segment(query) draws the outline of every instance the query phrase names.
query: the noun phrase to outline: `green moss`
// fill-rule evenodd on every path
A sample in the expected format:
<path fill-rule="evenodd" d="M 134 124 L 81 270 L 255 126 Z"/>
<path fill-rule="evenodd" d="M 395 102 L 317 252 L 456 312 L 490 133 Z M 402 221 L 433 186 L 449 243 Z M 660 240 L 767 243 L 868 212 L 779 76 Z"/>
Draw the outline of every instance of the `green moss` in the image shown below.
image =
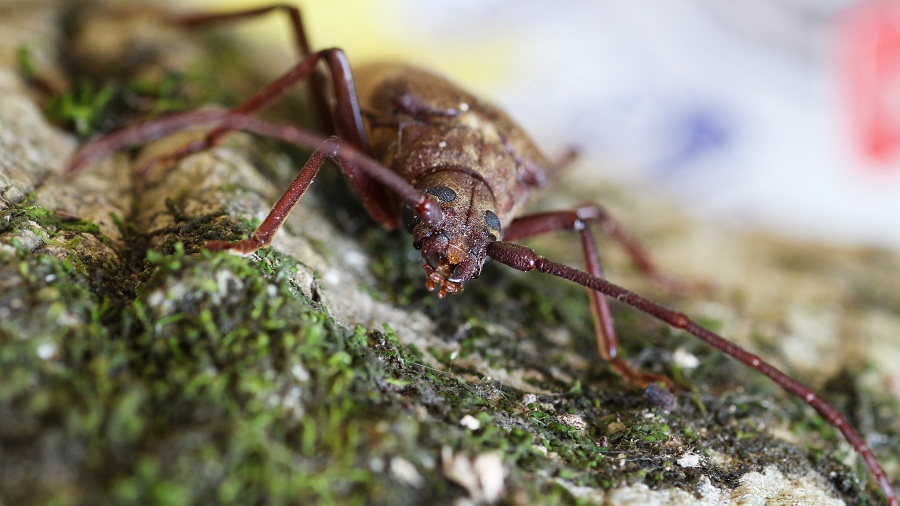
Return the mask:
<path fill-rule="evenodd" d="M 48 118 L 55 123 L 74 132 L 79 137 L 84 139 L 123 125 L 127 121 L 140 117 L 154 116 L 167 112 L 183 109 L 187 104 L 181 91 L 183 86 L 183 77 L 176 73 L 169 73 L 157 82 L 139 78 L 122 83 L 111 82 L 99 84 L 86 80 L 79 80 L 73 88 L 54 97 L 49 102 L 45 111 Z"/>
<path fill-rule="evenodd" d="M 85 457 L 68 464 L 121 502 L 167 501 L 178 504 L 212 496 L 244 503 L 278 496 L 318 498 L 326 503 L 351 494 L 358 487 L 375 486 L 376 479 L 359 468 L 360 437 L 370 416 L 366 404 L 360 405 L 353 396 L 359 340 L 349 348 L 346 333 L 335 328 L 333 323 L 290 288 L 286 273 L 270 278 L 242 260 L 226 255 L 193 258 L 178 252 L 169 258 L 154 257 L 156 268 L 131 307 L 124 307 L 110 326 L 132 331 L 110 340 L 107 333 L 53 342 L 58 357 L 47 371 L 34 348 L 47 345 L 36 331 L 25 332 L 35 339 L 3 341 L 4 372 L 22 380 L 5 383 L 2 400 L 10 419 L 32 420 L 29 431 L 40 445 L 56 440 L 65 445 L 77 445 Z M 29 263 L 18 267 L 31 280 L 45 273 Z M 66 459 L 63 449 L 50 446 L 48 464 Z M 36 294 L 51 304 L 62 296 L 45 288 Z M 6 422 L 8 440 L 23 442 Z M 26 478 L 21 487 L 46 477 L 40 474 Z M 297 463 L 297 451 L 309 461 L 305 465 Z M 189 294 L 187 300 L 170 297 L 174 293 Z M 298 465 L 309 468 L 299 475 L 293 469 Z M 38 267 L 45 266 L 48 257 L 39 257 Z M 15 500 L 19 486 L 8 489 Z M 209 444 L 220 438 L 229 445 Z"/>
<path fill-rule="evenodd" d="M 32 49 L 29 45 L 23 44 L 16 49 L 16 56 L 17 66 L 20 72 L 25 79 L 31 81 L 38 77 L 38 72 L 33 60 Z"/>
<path fill-rule="evenodd" d="M 99 234 L 100 230 L 96 224 L 86 220 L 61 216 L 57 212 L 37 206 L 22 206 L 12 213 L 12 220 L 8 228 L 20 228 L 26 222 L 31 221 L 40 228 L 31 228 L 48 239 L 65 232 Z"/>
<path fill-rule="evenodd" d="M 84 82 L 76 86 L 74 90 L 65 93 L 55 98 L 49 104 L 46 112 L 49 118 L 58 124 L 71 129 L 81 138 L 86 138 L 101 130 L 102 126 L 107 120 L 110 106 L 114 100 L 116 92 L 114 87 L 107 86 L 97 89 L 91 84 Z"/>
<path fill-rule="evenodd" d="M 19 450 L 0 460 L 0 468 L 44 457 L 20 485 L 3 484 L 17 503 L 34 490 L 41 491 L 33 501 L 64 501 L 73 488 L 84 501 L 193 503 L 213 497 L 222 503 L 289 502 L 300 496 L 319 503 L 418 503 L 464 496 L 465 492 L 446 477 L 436 462 L 444 447 L 468 455 L 499 450 L 510 473 L 506 486 L 542 503 L 575 500 L 557 479 L 574 486 L 610 488 L 634 482 L 693 490 L 704 475 L 720 486 L 733 486 L 739 471 L 712 466 L 685 471 L 671 461 L 680 435 L 695 453 L 707 454 L 706 443 L 724 441 L 746 470 L 776 463 L 803 466 L 806 456 L 760 432 L 759 417 L 768 425 L 780 423 L 783 415 L 769 415 L 757 392 L 771 392 L 771 386 L 734 373 L 729 362 L 709 352 L 698 352 L 706 365 L 691 371 L 685 381 L 696 386 L 742 384 L 749 390 L 736 397 L 704 397 L 698 392 L 671 413 L 649 411 L 639 392 L 599 365 L 584 373 L 556 356 L 559 344 L 545 335 L 565 323 L 580 337 L 572 346 L 594 354 L 591 323 L 563 321 L 564 314 L 586 314 L 586 309 L 567 309 L 558 315 L 541 298 L 548 293 L 582 302 L 581 290 L 558 282 L 535 289 L 525 278 L 499 270 L 440 310 L 434 301 L 413 305 L 431 315 L 452 336 L 460 332 L 453 319 L 465 314 L 459 356 L 429 350 L 446 368 L 434 370 L 421 350 L 404 344 L 388 325 L 382 331 L 338 328 L 319 305 L 302 294 L 290 281 L 297 261 L 266 249 L 257 261 L 201 251 L 200 245 L 210 238 L 244 234 L 251 224 L 185 216 L 175 201 L 168 209 L 177 219 L 161 249 L 137 261 L 124 261 L 115 278 L 134 284 L 112 299 L 85 278 L 89 268 L 23 252 L 7 259 L 7 268 L 31 284 L 26 293 L 41 302 L 27 304 L 51 318 L 23 318 L 46 326 L 15 331 L 29 340 L 5 339 L 1 346 L 5 380 L 0 395 L 2 436 Z M 535 383 L 555 393 L 523 407 L 523 391 L 491 380 L 475 366 L 460 367 L 461 357 L 486 360 L 494 368 L 528 367 L 539 373 Z M 639 349 L 673 345 L 671 331 L 627 314 L 618 320 L 622 336 L 643 341 L 627 345 L 634 357 Z M 395 457 L 412 463 L 427 485 L 423 489 L 398 480 L 389 467 Z M 491 322 L 513 318 L 513 313 L 538 316 L 510 324 L 529 342 L 526 349 Z M 63 487 L 52 487 L 45 469 L 63 464 L 70 472 Z M 21 223 L 36 222 L 53 229 L 53 214 L 30 208 Z M 814 449 L 815 467 L 840 470 L 835 460 Z M 561 421 L 559 414 L 577 414 L 588 424 L 585 432 Z M 520 298 L 505 301 L 497 287 L 515 286 Z M 474 430 L 458 425 L 465 415 L 475 416 L 481 426 Z M 54 360 L 41 359 L 40 348 L 57 350 Z M 61 319 L 77 323 L 60 332 L 54 325 Z M 127 240 L 136 248 L 149 242 L 138 235 Z M 799 406 L 789 413 L 792 419 L 809 417 Z M 36 336 L 55 335 L 50 348 Z M 623 424 L 622 430 L 606 433 L 613 421 Z M 845 485 L 848 494 L 859 495 L 858 486 Z M 678 341 L 694 351 L 691 341 Z"/>

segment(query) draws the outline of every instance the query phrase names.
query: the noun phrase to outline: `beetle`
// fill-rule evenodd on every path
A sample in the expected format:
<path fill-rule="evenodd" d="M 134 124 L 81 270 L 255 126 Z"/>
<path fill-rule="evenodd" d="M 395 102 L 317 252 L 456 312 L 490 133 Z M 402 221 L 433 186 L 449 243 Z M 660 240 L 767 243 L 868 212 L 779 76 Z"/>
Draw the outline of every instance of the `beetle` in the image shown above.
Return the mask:
<path fill-rule="evenodd" d="M 194 111 L 170 114 L 109 133 L 84 145 L 66 168 L 70 175 L 111 152 L 185 129 L 203 127 L 212 129 L 205 137 L 146 163 L 142 173 L 215 145 L 228 131 L 241 130 L 278 139 L 313 150 L 312 155 L 258 228 L 242 241 L 211 241 L 206 248 L 247 254 L 269 246 L 282 223 L 304 194 L 327 158 L 337 163 L 372 219 L 388 229 L 405 227 L 425 262 L 426 287 L 441 297 L 462 291 L 467 282 L 478 277 L 488 258 L 521 271 L 537 271 L 566 279 L 588 288 L 600 355 L 626 380 L 644 387 L 658 383 L 675 388 L 668 376 L 638 372 L 618 355 L 618 345 L 607 300 L 609 296 L 689 333 L 761 373 L 814 408 L 829 423 L 838 429 L 863 459 L 891 505 L 900 505 L 896 491 L 873 452 L 844 416 L 814 392 L 754 354 L 735 345 L 685 316 L 605 280 L 590 226 L 598 225 L 626 250 L 636 265 L 657 282 L 677 289 L 682 285 L 661 273 L 644 250 L 600 205 L 586 205 L 573 209 L 517 217 L 530 195 L 548 181 L 569 157 L 551 163 L 528 136 L 506 113 L 431 72 L 403 65 L 378 64 L 352 69 L 341 49 L 310 51 L 298 8 L 276 5 L 235 12 L 176 15 L 147 11 L 171 23 L 191 27 L 258 16 L 279 9 L 289 14 L 301 62 L 231 111 Z M 295 126 L 270 122 L 253 116 L 308 78 L 317 110 L 331 136 L 324 137 Z M 585 270 L 579 270 L 540 256 L 530 249 L 512 242 L 556 230 L 569 230 L 580 234 Z M 330 82 L 318 71 L 321 64 L 329 70 Z"/>

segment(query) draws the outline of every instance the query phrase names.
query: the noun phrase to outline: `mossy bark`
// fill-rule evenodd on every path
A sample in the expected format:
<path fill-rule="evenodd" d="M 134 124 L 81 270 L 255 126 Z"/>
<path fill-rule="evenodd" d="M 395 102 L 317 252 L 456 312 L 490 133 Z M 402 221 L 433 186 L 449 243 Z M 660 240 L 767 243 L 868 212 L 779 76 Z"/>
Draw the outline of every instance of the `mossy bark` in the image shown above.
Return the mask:
<path fill-rule="evenodd" d="M 859 504 L 880 502 L 866 471 L 838 434 L 802 404 L 754 373 L 645 316 L 616 305 L 617 325 L 628 357 L 642 368 L 672 375 L 682 387 L 674 410 L 664 411 L 609 371 L 597 357 L 585 294 L 578 286 L 491 266 L 461 294 L 439 301 L 425 291 L 423 272 L 406 236 L 377 229 L 334 174 L 322 174 L 270 249 L 245 258 L 203 251 L 205 241 L 246 235 L 305 157 L 291 148 L 242 136 L 143 178 L 134 174 L 141 160 L 179 145 L 184 139 L 165 139 L 132 153 L 118 153 L 71 179 L 61 172 L 80 141 L 64 127 L 50 125 L 43 111 L 52 99 L 35 80 L 74 89 L 81 74 L 93 77 L 94 97 L 115 76 L 119 94 L 138 76 L 158 85 L 176 73 L 178 85 L 165 99 L 187 104 L 245 96 L 255 81 L 245 55 L 230 56 L 221 43 L 169 29 L 147 17 L 104 16 L 105 11 L 22 2 L 0 8 L 0 336 L 0 503 L 448 503 L 465 502 L 651 504 Z M 900 329 L 899 256 L 888 251 L 830 248 L 718 229 L 692 222 L 638 193 L 576 181 L 551 188 L 554 206 L 594 199 L 607 205 L 648 244 L 665 269 L 684 279 L 712 281 L 715 291 L 675 297 L 640 278 L 615 248 L 603 248 L 610 278 L 678 307 L 814 385 L 862 431 L 897 483 L 900 434 L 897 361 Z M 562 234 L 534 244 L 542 252 L 579 264 L 576 239 Z M 141 111 L 125 100 L 95 123 L 103 129 Z M 28 79 L 17 56 L 23 48 L 39 74 Z"/>

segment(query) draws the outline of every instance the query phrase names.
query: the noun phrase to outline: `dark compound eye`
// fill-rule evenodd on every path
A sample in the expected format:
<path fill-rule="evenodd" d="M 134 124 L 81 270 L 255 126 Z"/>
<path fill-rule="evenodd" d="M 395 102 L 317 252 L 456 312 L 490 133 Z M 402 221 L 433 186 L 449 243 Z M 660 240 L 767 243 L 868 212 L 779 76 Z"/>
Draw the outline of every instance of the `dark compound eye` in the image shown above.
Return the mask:
<path fill-rule="evenodd" d="M 495 230 L 499 233 L 501 230 L 501 226 L 500 221 L 496 214 L 489 210 L 485 212 L 484 218 L 486 223 L 491 229 Z"/>
<path fill-rule="evenodd" d="M 446 186 L 435 186 L 437 187 L 432 187 L 425 190 L 427 194 L 428 193 L 436 197 L 442 203 L 446 203 L 455 200 L 457 196 L 456 192 L 452 189 Z"/>
<path fill-rule="evenodd" d="M 401 211 L 401 218 L 403 223 L 408 231 L 412 233 L 417 224 L 421 221 L 418 215 L 414 212 L 410 206 L 404 205 Z"/>

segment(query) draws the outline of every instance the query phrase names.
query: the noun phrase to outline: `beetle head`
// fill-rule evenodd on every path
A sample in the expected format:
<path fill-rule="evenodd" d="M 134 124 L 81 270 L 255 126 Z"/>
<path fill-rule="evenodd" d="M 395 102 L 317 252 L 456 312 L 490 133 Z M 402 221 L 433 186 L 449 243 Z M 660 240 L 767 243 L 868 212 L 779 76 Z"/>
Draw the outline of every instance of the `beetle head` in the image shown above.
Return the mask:
<path fill-rule="evenodd" d="M 501 239 L 501 224 L 494 211 L 495 203 L 493 195 L 482 179 L 460 170 L 438 171 L 428 175 L 415 184 L 417 188 L 436 197 L 441 205 L 443 218 L 438 224 L 430 225 L 422 220 L 406 205 L 402 212 L 403 223 L 413 236 L 413 246 L 421 251 L 428 280 L 426 285 L 429 290 L 438 289 L 438 297 L 443 298 L 446 294 L 460 292 L 468 280 L 478 276 L 487 257 L 486 251 L 487 243 Z"/>

